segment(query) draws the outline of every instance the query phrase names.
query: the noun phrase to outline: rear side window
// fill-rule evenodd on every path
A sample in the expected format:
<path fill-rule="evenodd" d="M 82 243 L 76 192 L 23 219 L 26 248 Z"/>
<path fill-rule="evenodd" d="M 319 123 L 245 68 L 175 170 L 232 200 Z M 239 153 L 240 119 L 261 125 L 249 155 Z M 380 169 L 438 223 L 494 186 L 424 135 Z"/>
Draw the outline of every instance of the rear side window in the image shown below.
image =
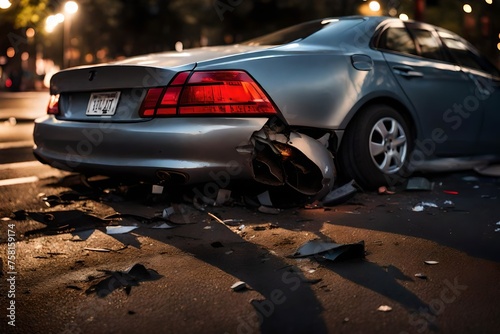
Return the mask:
<path fill-rule="evenodd" d="M 399 52 L 413 55 L 417 55 L 415 44 L 413 40 L 406 29 L 402 27 L 392 27 L 385 30 L 382 34 L 379 40 L 378 48 L 381 49 Z"/>
<path fill-rule="evenodd" d="M 448 36 L 441 36 L 444 43 L 448 49 L 452 56 L 459 65 L 473 69 L 479 70 L 493 75 L 498 77 L 500 74 L 499 70 L 485 59 L 477 55 L 473 52 L 461 41 Z"/>
<path fill-rule="evenodd" d="M 438 60 L 444 60 L 444 57 L 438 39 L 432 32 L 428 30 L 419 29 L 415 29 L 411 31 L 414 35 L 420 50 L 420 55 L 426 58 Z"/>

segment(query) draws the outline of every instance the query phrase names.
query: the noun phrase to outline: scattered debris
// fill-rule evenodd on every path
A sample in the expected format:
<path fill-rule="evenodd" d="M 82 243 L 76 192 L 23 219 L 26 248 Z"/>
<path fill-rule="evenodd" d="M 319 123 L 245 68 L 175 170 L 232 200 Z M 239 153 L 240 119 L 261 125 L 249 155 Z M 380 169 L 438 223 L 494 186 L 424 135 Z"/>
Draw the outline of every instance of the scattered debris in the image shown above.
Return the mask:
<path fill-rule="evenodd" d="M 210 226 L 206 226 L 202 229 L 207 230 L 209 230 L 213 228 Z"/>
<path fill-rule="evenodd" d="M 425 207 L 435 208 L 439 207 L 434 203 L 428 202 L 421 202 L 412 208 L 412 211 L 416 212 L 420 212 L 424 211 Z"/>
<path fill-rule="evenodd" d="M 269 191 L 265 191 L 257 196 L 258 200 L 262 206 L 273 207 L 273 204 L 271 200 Z"/>
<path fill-rule="evenodd" d="M 106 233 L 109 235 L 113 235 L 124 234 L 128 233 L 133 230 L 138 228 L 138 226 L 106 226 Z"/>
<path fill-rule="evenodd" d="M 396 193 L 397 192 L 389 190 L 386 186 L 382 186 L 378 188 L 378 194 L 383 195 L 392 195 Z"/>
<path fill-rule="evenodd" d="M 246 283 L 242 281 L 237 281 L 239 282 L 234 283 L 231 287 L 232 290 L 236 292 L 244 291 L 249 289 L 249 288 Z"/>
<path fill-rule="evenodd" d="M 353 259 L 358 258 L 362 258 L 365 256 L 364 241 L 352 244 L 339 244 L 331 242 L 326 242 L 319 240 L 312 240 L 299 247 L 293 256 L 297 258 L 310 256 L 314 255 L 320 258 L 332 261 Z"/>
<path fill-rule="evenodd" d="M 423 177 L 413 177 L 408 180 L 406 187 L 406 190 L 411 191 L 420 191 L 418 190 L 425 191 L 429 191 L 433 190 L 434 186 L 434 183 Z"/>
<path fill-rule="evenodd" d="M 272 214 L 276 215 L 280 213 L 280 209 L 266 206 L 262 205 L 258 208 L 258 210 L 259 212 L 268 214 Z"/>
<path fill-rule="evenodd" d="M 246 226 L 242 224 L 242 226 L 241 224 L 238 228 L 239 231 L 243 231 L 246 227 Z"/>
<path fill-rule="evenodd" d="M 94 248 L 86 247 L 83 249 L 88 251 L 103 252 L 109 252 L 113 251 L 111 249 L 103 248 Z"/>
<path fill-rule="evenodd" d="M 228 250 L 230 251 L 226 251 L 225 254 L 228 255 L 232 254 L 234 251 L 232 250 Z"/>
<path fill-rule="evenodd" d="M 157 229 L 170 229 L 178 227 L 176 226 L 170 225 L 166 223 L 162 223 L 162 224 L 154 226 L 153 226 L 150 228 Z"/>
<path fill-rule="evenodd" d="M 240 224 L 241 223 L 245 221 L 242 219 L 226 219 L 221 221 L 228 226 L 239 226 Z"/>
<path fill-rule="evenodd" d="M 443 193 L 450 195 L 458 195 L 459 193 L 458 191 L 450 190 L 443 190 Z"/>
<path fill-rule="evenodd" d="M 340 187 L 335 189 L 325 196 L 322 200 L 322 204 L 325 206 L 333 206 L 342 203 L 346 201 L 350 198 L 357 192 L 357 188 L 355 188 L 355 181 L 353 180 L 348 183 Z"/>
<path fill-rule="evenodd" d="M 266 226 L 258 225 L 259 226 L 254 226 L 251 228 L 255 231 L 262 231 L 266 230 Z"/>
<path fill-rule="evenodd" d="M 162 215 L 163 218 L 168 218 L 175 213 L 175 211 L 173 207 L 171 206 L 172 207 L 168 207 L 163 210 Z"/>
<path fill-rule="evenodd" d="M 446 208 L 454 208 L 455 206 L 454 202 L 449 200 L 447 200 L 443 202 L 443 207 Z"/>
<path fill-rule="evenodd" d="M 421 279 L 425 279 L 423 280 L 427 279 L 427 276 L 425 274 L 421 273 L 416 273 L 414 276 Z"/>
<path fill-rule="evenodd" d="M 435 265 L 440 263 L 438 261 L 428 260 L 423 262 L 428 265 Z"/>
<path fill-rule="evenodd" d="M 224 204 L 228 202 L 231 198 L 231 191 L 226 189 L 219 189 L 215 202 L 216 203 L 214 204 L 219 206 Z"/>
<path fill-rule="evenodd" d="M 500 232 L 500 228 L 496 228 L 495 231 L 496 232 Z"/>
<path fill-rule="evenodd" d="M 162 194 L 163 192 L 164 187 L 160 185 L 152 185 L 152 194 Z"/>
<path fill-rule="evenodd" d="M 377 310 L 378 311 L 384 312 L 388 312 L 392 310 L 392 307 L 391 307 L 387 305 L 382 305 L 378 307 Z"/>
<path fill-rule="evenodd" d="M 84 293 L 89 294 L 95 293 L 101 298 L 105 297 L 115 290 L 121 288 L 125 289 L 125 293 L 129 294 L 131 290 L 132 286 L 138 286 L 140 282 L 156 280 L 162 277 L 154 269 L 147 269 L 143 264 L 136 264 L 124 272 L 120 271 L 112 271 L 104 270 L 103 272 L 110 277 L 108 277 L 89 287 Z"/>
<path fill-rule="evenodd" d="M 74 232 L 72 233 L 73 237 L 71 240 L 74 241 L 84 241 L 86 240 L 94 233 L 95 229 L 91 229 L 87 230 Z"/>

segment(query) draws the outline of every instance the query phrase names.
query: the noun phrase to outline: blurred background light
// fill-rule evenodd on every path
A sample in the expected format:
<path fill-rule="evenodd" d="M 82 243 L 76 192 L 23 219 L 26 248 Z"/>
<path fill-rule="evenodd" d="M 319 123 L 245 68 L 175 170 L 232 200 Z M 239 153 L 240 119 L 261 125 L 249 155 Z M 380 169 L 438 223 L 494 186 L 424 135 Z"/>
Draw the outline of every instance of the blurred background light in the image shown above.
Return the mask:
<path fill-rule="evenodd" d="M 464 4 L 463 7 L 463 11 L 466 13 L 470 13 L 472 12 L 472 8 L 471 5 L 468 4 Z"/>

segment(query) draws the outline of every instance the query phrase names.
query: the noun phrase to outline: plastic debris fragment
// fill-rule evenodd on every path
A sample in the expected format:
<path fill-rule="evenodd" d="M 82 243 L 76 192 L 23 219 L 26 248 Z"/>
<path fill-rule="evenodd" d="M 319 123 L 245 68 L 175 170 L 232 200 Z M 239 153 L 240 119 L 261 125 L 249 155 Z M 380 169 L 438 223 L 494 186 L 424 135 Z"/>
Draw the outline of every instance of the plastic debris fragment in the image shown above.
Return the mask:
<path fill-rule="evenodd" d="M 427 279 L 427 276 L 425 274 L 421 273 L 416 273 L 414 276 L 421 279 Z"/>
<path fill-rule="evenodd" d="M 386 186 L 382 186 L 378 188 L 378 194 L 383 195 L 392 195 L 396 193 L 397 192 L 389 190 Z"/>
<path fill-rule="evenodd" d="M 356 258 L 362 258 L 365 256 L 364 241 L 352 244 L 339 244 L 331 242 L 326 242 L 319 240 L 312 240 L 299 247 L 293 255 L 295 257 L 317 256 L 322 259 L 325 259 L 330 261 L 355 259 Z"/>
<path fill-rule="evenodd" d="M 170 225 L 166 223 L 162 223 L 162 224 L 154 226 L 153 226 L 150 228 L 157 229 L 171 229 L 177 227 L 177 226 Z"/>
<path fill-rule="evenodd" d="M 427 202 L 421 202 L 412 208 L 412 211 L 417 212 L 422 212 L 427 207 L 433 208 L 437 208 L 438 207 L 435 203 Z"/>
<path fill-rule="evenodd" d="M 271 200 L 270 195 L 268 191 L 265 191 L 257 196 L 258 199 L 261 205 L 269 207 L 273 207 L 273 204 Z"/>
<path fill-rule="evenodd" d="M 123 234 L 127 233 L 133 230 L 139 228 L 136 226 L 106 226 L 106 232 L 108 235 L 112 235 Z"/>
<path fill-rule="evenodd" d="M 231 198 L 231 191 L 226 189 L 219 189 L 217 195 L 215 202 L 215 204 L 219 206 L 224 204 L 228 202 Z"/>
<path fill-rule="evenodd" d="M 170 216 L 175 213 L 175 211 L 173 207 L 168 207 L 164 209 L 162 213 L 162 217 L 164 218 L 168 218 Z"/>
<path fill-rule="evenodd" d="M 162 194 L 163 192 L 164 187 L 160 185 L 152 185 L 152 194 Z"/>
<path fill-rule="evenodd" d="M 125 271 L 112 271 L 104 270 L 104 273 L 109 276 L 101 280 L 97 283 L 89 287 L 85 292 L 88 296 L 88 294 L 96 293 L 98 297 L 105 297 L 115 290 L 121 288 L 123 288 L 127 294 L 129 294 L 133 286 L 138 286 L 140 282 L 156 280 L 162 277 L 154 269 L 147 269 L 143 264 L 136 264 Z"/>
<path fill-rule="evenodd" d="M 237 281 L 239 282 L 234 283 L 231 287 L 232 290 L 236 292 L 241 291 L 248 290 L 248 287 L 246 283 L 242 281 Z"/>
<path fill-rule="evenodd" d="M 387 305 L 382 305 L 378 307 L 377 310 L 378 311 L 384 312 L 388 312 L 392 310 L 392 307 L 391 307 Z"/>
<path fill-rule="evenodd" d="M 438 261 L 428 260 L 423 262 L 428 265 L 435 265 L 440 263 Z"/>
<path fill-rule="evenodd" d="M 280 213 L 280 209 L 266 206 L 262 205 L 258 208 L 258 210 L 259 212 L 269 214 L 274 214 L 276 215 Z"/>
<path fill-rule="evenodd" d="M 458 191 L 448 190 L 444 190 L 443 193 L 451 195 L 458 195 L 459 193 Z"/>
<path fill-rule="evenodd" d="M 434 187 L 434 183 L 423 177 L 413 177 L 408 180 L 406 187 L 406 190 L 413 191 L 421 190 L 426 191 L 431 191 Z"/>
<path fill-rule="evenodd" d="M 354 179 L 348 183 L 340 187 L 335 189 L 325 196 L 322 200 L 323 206 L 333 206 L 342 203 L 346 201 L 354 195 L 358 191 L 354 186 L 355 184 Z"/>

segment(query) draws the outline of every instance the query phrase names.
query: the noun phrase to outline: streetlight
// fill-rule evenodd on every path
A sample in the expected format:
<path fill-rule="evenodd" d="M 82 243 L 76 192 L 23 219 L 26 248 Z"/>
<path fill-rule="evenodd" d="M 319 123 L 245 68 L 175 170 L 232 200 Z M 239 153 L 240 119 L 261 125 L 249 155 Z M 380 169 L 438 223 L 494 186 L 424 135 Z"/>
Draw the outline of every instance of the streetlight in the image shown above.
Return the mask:
<path fill-rule="evenodd" d="M 11 3 L 9 0 L 0 0 L 0 9 L 6 9 L 10 8 L 12 4 Z"/>
<path fill-rule="evenodd" d="M 64 14 L 65 12 L 64 21 L 64 26 L 63 49 L 63 67 L 66 68 L 70 66 L 71 54 L 71 47 L 70 43 L 71 39 L 70 37 L 71 29 L 71 21 L 72 17 L 78 10 L 78 4 L 74 1 L 67 1 L 64 6 Z"/>

